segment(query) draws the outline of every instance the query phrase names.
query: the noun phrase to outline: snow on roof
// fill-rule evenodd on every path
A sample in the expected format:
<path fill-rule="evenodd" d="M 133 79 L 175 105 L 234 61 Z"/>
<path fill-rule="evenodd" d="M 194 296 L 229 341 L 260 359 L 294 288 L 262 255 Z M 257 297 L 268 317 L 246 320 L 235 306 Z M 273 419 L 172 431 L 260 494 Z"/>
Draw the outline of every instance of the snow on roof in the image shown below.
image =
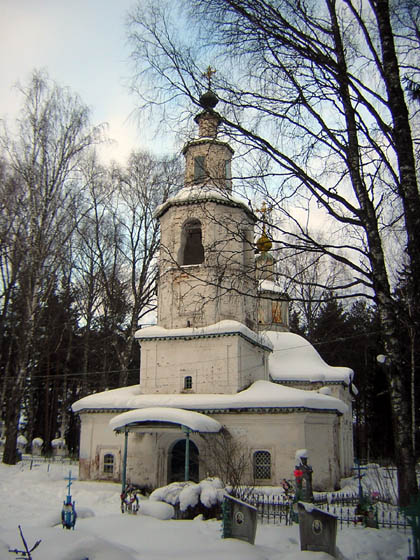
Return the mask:
<path fill-rule="evenodd" d="M 187 427 L 196 432 L 219 432 L 222 427 L 220 423 L 213 419 L 203 414 L 177 408 L 157 407 L 133 410 L 123 413 L 111 419 L 109 423 L 110 427 L 115 430 L 134 423 L 153 422 L 167 422 L 172 424 L 176 424 Z"/>
<path fill-rule="evenodd" d="M 321 393 L 288 387 L 267 381 L 260 380 L 255 382 L 248 388 L 238 393 L 232 394 L 141 394 L 139 385 L 97 393 L 83 398 L 71 405 L 74 412 L 79 412 L 83 410 L 130 409 L 138 409 L 152 407 L 162 407 L 179 408 L 193 410 L 204 410 L 221 411 L 226 409 L 267 408 L 298 408 L 322 410 L 333 410 L 343 413 L 347 411 L 347 405 L 339 399 Z"/>
<path fill-rule="evenodd" d="M 268 291 L 281 294 L 287 297 L 282 288 L 274 282 L 270 280 L 264 279 L 265 280 L 260 280 L 259 283 L 258 290 L 261 291 Z"/>
<path fill-rule="evenodd" d="M 271 378 L 275 381 L 341 382 L 349 385 L 353 378 L 354 373 L 350 368 L 329 366 L 321 357 L 316 350 L 309 342 L 299 335 L 287 332 L 279 332 L 269 331 L 265 333 L 273 345 L 273 351 L 269 356 L 269 371 Z"/>
<path fill-rule="evenodd" d="M 210 183 L 198 183 L 200 184 L 189 185 L 182 188 L 172 197 L 156 208 L 154 215 L 157 218 L 164 214 L 168 208 L 174 205 L 181 205 L 194 203 L 198 203 L 204 201 L 213 201 L 235 206 L 238 206 L 242 208 L 256 219 L 254 214 L 244 199 L 237 196 L 233 196 L 230 192 L 223 190 L 215 185 Z"/>
<path fill-rule="evenodd" d="M 135 334 L 135 338 L 142 340 L 148 339 L 177 338 L 199 338 L 215 336 L 223 336 L 235 334 L 239 334 L 251 342 L 265 347 L 271 350 L 272 344 L 264 334 L 254 332 L 243 324 L 237 321 L 231 320 L 224 320 L 212 325 L 197 328 L 193 327 L 189 327 L 173 329 L 167 329 L 156 325 L 138 330 Z"/>

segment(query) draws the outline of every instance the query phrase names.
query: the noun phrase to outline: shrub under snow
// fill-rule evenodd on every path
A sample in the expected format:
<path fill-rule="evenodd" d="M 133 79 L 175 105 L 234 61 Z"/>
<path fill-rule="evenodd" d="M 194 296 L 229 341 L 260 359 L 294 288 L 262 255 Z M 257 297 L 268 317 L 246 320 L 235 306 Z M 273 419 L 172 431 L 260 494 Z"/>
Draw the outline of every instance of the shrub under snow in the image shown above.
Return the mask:
<path fill-rule="evenodd" d="M 191 514 L 206 513 L 205 509 L 210 510 L 218 508 L 223 501 L 225 490 L 221 481 L 217 478 L 208 478 L 198 483 L 190 482 L 175 482 L 155 490 L 150 494 L 150 500 L 166 502 L 177 508 L 182 512 L 186 512 L 190 508 Z"/>

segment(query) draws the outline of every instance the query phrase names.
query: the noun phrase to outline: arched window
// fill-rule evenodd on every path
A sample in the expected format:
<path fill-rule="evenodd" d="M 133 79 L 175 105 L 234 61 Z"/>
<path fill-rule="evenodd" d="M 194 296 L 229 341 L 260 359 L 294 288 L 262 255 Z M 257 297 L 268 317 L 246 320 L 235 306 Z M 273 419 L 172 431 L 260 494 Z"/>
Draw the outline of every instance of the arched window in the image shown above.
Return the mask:
<path fill-rule="evenodd" d="M 113 474 L 114 470 L 114 455 L 109 453 L 104 455 L 103 472 L 109 474 Z"/>
<path fill-rule="evenodd" d="M 187 221 L 183 228 L 181 244 L 181 252 L 180 265 L 201 264 L 204 260 L 204 248 L 202 242 L 202 234 L 201 223 L 197 218 Z"/>
<path fill-rule="evenodd" d="M 271 479 L 271 456 L 270 452 L 266 451 L 255 451 L 253 458 L 254 480 L 262 480 Z"/>
<path fill-rule="evenodd" d="M 184 379 L 184 389 L 192 389 L 192 376 L 185 376 Z"/>

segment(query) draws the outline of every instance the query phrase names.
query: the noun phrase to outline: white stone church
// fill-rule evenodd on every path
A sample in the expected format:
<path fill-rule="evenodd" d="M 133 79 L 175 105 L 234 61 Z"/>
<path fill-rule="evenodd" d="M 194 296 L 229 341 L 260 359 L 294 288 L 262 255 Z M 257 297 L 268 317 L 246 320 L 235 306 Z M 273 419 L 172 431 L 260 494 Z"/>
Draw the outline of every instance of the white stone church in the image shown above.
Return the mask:
<path fill-rule="evenodd" d="M 288 331 L 288 301 L 274 282 L 274 259 L 270 253 L 271 244 L 265 233 L 254 243 L 255 215 L 244 201 L 232 195 L 230 168 L 233 149 L 218 137 L 219 116 L 214 110 L 217 98 L 209 91 L 200 98 L 203 110 L 195 119 L 199 127 L 198 138 L 188 143 L 183 150 L 186 160 L 185 186 L 156 210 L 156 219 L 160 219 L 161 243 L 159 263 L 157 325 L 141 329 L 136 333 L 141 349 L 140 384 L 91 395 L 74 403 L 73 409 L 81 418 L 80 478 L 121 480 L 123 468 L 128 482 L 157 487 L 176 480 L 183 480 L 187 427 L 190 453 L 189 479 L 197 480 L 216 474 L 208 460 L 208 447 L 221 429 L 239 443 L 246 459 L 245 482 L 254 485 L 280 485 L 283 478 L 292 479 L 297 449 L 306 449 L 313 472 L 314 489 L 334 489 L 342 477 L 350 474 L 353 463 L 352 421 L 353 373 L 349 368 L 328 366 L 308 341 Z M 200 423 L 189 424 L 190 412 L 199 413 Z M 126 437 L 113 430 L 123 425 Z"/>

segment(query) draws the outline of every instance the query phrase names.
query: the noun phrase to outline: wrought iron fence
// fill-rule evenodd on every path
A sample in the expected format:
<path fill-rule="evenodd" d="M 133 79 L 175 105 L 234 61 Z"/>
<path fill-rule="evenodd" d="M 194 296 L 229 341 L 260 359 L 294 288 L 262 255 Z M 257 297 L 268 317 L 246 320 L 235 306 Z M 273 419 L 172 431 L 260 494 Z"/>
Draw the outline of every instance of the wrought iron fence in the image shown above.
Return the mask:
<path fill-rule="evenodd" d="M 292 508 L 293 504 L 291 500 L 283 495 L 269 495 L 254 493 L 249 495 L 245 501 L 256 508 L 259 520 L 263 523 L 281 524 L 292 525 Z"/>
<path fill-rule="evenodd" d="M 245 501 L 256 508 L 260 523 L 283 524 L 290 525 L 293 521 L 293 496 L 277 495 L 268 495 L 257 493 L 252 493 L 246 497 Z M 314 505 L 324 511 L 331 513 L 337 517 L 339 528 L 360 525 L 364 523 L 364 517 L 357 512 L 357 506 L 359 502 L 359 496 L 356 494 L 331 494 L 319 495 L 314 496 Z M 389 507 L 386 503 L 384 508 L 382 502 L 376 502 L 373 506 L 373 512 L 378 528 L 392 528 L 406 532 L 410 527 L 405 516 L 396 508 Z"/>
<path fill-rule="evenodd" d="M 405 516 L 396 508 L 382 509 L 378 503 L 378 507 L 373 506 L 373 516 L 377 524 L 378 528 L 394 528 L 406 532 L 410 527 Z M 357 507 L 339 507 L 335 505 L 326 504 L 318 506 L 317 507 L 336 516 L 338 520 L 340 528 L 347 527 L 352 525 L 363 524 L 363 516 L 357 512 Z"/>

